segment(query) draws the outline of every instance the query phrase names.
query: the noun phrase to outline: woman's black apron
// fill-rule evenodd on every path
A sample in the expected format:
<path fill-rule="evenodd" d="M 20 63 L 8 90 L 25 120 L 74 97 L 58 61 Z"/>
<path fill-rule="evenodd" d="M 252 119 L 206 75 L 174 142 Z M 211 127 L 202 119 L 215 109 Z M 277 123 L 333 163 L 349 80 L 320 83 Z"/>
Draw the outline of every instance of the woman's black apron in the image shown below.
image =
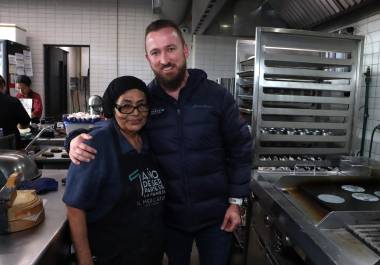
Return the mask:
<path fill-rule="evenodd" d="M 119 136 L 114 128 L 113 131 L 113 143 L 117 151 L 121 173 L 122 193 L 120 198 L 111 211 L 94 223 L 88 223 L 88 235 L 91 251 L 94 257 L 95 264 L 130 265 L 155 265 L 161 264 L 163 253 L 163 236 L 164 231 L 163 226 L 163 201 L 165 196 L 165 192 L 162 177 L 157 164 L 151 154 L 122 154 L 121 148 L 117 140 Z"/>

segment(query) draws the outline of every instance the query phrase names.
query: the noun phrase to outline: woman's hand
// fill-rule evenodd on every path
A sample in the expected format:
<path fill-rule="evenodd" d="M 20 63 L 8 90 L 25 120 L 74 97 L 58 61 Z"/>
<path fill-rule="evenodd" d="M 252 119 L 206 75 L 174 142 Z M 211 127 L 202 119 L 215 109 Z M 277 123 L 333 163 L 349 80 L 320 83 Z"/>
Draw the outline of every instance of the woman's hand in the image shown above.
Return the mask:
<path fill-rule="evenodd" d="M 73 139 L 70 143 L 70 148 L 69 155 L 71 160 L 74 164 L 79 165 L 81 161 L 82 162 L 88 162 L 92 159 L 94 159 L 97 152 L 96 149 L 95 149 L 84 143 L 84 141 L 92 139 L 92 136 L 88 134 L 82 133 Z"/>

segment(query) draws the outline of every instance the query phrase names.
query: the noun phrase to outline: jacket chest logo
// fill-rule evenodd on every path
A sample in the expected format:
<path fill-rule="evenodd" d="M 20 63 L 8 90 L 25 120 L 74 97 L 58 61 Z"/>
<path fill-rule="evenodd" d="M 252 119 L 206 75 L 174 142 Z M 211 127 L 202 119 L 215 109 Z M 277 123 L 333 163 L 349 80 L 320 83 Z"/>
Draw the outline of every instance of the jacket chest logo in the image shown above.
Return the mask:
<path fill-rule="evenodd" d="M 152 108 L 150 111 L 150 115 L 152 116 L 159 115 L 165 112 L 167 110 L 163 107 L 158 107 L 156 108 Z"/>
<path fill-rule="evenodd" d="M 212 109 L 213 107 L 212 105 L 202 104 L 193 104 L 191 107 L 191 108 L 196 109 Z"/>

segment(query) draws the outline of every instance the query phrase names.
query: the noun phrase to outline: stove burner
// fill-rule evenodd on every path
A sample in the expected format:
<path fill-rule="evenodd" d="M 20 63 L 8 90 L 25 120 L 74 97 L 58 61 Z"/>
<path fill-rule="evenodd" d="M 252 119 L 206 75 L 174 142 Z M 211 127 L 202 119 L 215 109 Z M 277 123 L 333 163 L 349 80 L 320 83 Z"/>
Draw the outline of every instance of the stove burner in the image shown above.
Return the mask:
<path fill-rule="evenodd" d="M 364 192 L 365 190 L 365 189 L 359 186 L 349 185 L 342 185 L 341 188 L 342 189 L 346 191 L 358 193 L 359 192 Z"/>
<path fill-rule="evenodd" d="M 319 194 L 318 197 L 318 199 L 324 202 L 336 204 L 341 204 L 345 202 L 345 199 L 339 196 L 334 195 L 330 194 Z"/>
<path fill-rule="evenodd" d="M 69 158 L 69 155 L 66 153 L 64 153 L 60 155 L 62 156 L 60 157 L 65 158 Z"/>
<path fill-rule="evenodd" d="M 373 195 L 364 193 L 353 193 L 352 196 L 354 198 L 361 201 L 375 202 L 379 201 L 379 198 Z"/>
<path fill-rule="evenodd" d="M 42 153 L 42 156 L 45 157 L 49 158 L 54 157 L 54 154 L 50 152 L 46 152 Z"/>
<path fill-rule="evenodd" d="M 52 148 L 51 147 L 50 152 L 55 153 L 61 153 L 63 150 L 59 148 Z"/>

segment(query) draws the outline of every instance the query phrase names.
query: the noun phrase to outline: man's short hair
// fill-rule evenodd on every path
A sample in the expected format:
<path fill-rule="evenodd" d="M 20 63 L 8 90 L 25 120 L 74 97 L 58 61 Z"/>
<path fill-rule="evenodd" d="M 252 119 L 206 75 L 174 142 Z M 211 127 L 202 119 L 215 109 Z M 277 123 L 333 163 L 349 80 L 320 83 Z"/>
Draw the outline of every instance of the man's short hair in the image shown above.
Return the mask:
<path fill-rule="evenodd" d="M 173 28 L 176 32 L 180 38 L 183 44 L 185 44 L 185 41 L 183 37 L 182 33 L 177 24 L 170 20 L 163 19 L 159 19 L 152 22 L 146 27 L 145 34 L 145 39 L 150 32 L 153 32 L 158 31 L 164 28 Z"/>
<path fill-rule="evenodd" d="M 16 82 L 17 83 L 22 83 L 28 86 L 29 88 L 31 85 L 31 80 L 28 76 L 24 75 L 19 75 L 18 77 L 17 75 Z"/>

